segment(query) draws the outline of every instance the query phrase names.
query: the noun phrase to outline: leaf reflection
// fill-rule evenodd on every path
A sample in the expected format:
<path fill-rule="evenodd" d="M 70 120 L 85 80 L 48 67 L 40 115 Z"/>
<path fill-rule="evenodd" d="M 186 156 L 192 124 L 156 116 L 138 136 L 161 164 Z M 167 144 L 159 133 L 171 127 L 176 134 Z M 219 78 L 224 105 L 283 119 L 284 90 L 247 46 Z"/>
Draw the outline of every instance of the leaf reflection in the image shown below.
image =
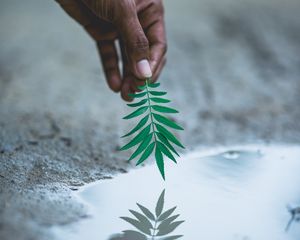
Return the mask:
<path fill-rule="evenodd" d="M 171 240 L 175 240 L 180 238 L 184 235 L 169 235 L 174 231 L 185 221 L 175 221 L 180 215 L 174 213 L 177 207 L 170 208 L 164 211 L 165 195 L 165 190 L 163 190 L 158 199 L 156 205 L 154 213 L 146 207 L 138 203 L 137 204 L 140 212 L 133 210 L 128 210 L 134 217 L 119 217 L 122 219 L 132 225 L 136 230 L 126 230 L 121 234 L 115 235 L 110 238 L 110 240 Z"/>
<path fill-rule="evenodd" d="M 298 221 L 299 223 L 300 219 L 300 206 L 298 207 L 293 208 L 289 206 L 288 207 L 288 211 L 290 212 L 291 216 L 291 217 L 287 225 L 285 230 L 287 231 L 289 230 L 291 226 L 294 221 Z"/>

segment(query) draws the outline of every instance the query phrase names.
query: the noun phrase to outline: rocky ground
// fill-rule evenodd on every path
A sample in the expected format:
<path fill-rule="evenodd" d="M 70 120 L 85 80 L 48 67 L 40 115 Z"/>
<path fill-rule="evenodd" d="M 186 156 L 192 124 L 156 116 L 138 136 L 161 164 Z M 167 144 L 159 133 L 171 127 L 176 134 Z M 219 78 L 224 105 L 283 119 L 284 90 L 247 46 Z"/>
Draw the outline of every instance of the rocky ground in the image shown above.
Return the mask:
<path fill-rule="evenodd" d="M 64 225 L 86 216 L 85 208 L 74 199 L 71 192 L 84 184 L 95 180 L 110 178 L 119 173 L 126 173 L 132 166 L 126 163 L 126 153 L 121 153 L 116 150 L 122 143 L 119 136 L 128 129 L 128 124 L 120 119 L 129 111 L 121 98 L 107 88 L 94 44 L 85 32 L 52 1 L 26 0 L 1 0 L 0 7 L 0 160 L 0 239 L 52 239 L 49 227 L 56 225 Z M 179 136 L 189 149 L 197 146 L 259 142 L 300 144 L 300 14 L 300 2 L 295 0 L 283 1 L 242 1 L 234 0 L 218 1 L 192 0 L 188 1 L 172 0 L 165 1 L 169 46 L 168 63 L 160 79 L 177 109 L 182 111 L 176 119 L 187 129 Z"/>

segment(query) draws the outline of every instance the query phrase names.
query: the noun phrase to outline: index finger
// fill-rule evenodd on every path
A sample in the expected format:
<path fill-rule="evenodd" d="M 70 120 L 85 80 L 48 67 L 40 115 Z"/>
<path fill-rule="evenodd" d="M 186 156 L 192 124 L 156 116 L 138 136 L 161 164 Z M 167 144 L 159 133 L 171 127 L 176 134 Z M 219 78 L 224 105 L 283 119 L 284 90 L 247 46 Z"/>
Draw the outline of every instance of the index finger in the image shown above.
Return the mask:
<path fill-rule="evenodd" d="M 160 19 L 150 26 L 150 27 L 146 33 L 146 35 L 148 39 L 150 47 L 150 66 L 154 76 L 159 74 L 156 72 L 161 70 L 159 67 L 165 56 L 167 50 L 167 46 L 165 30 L 163 19 Z"/>

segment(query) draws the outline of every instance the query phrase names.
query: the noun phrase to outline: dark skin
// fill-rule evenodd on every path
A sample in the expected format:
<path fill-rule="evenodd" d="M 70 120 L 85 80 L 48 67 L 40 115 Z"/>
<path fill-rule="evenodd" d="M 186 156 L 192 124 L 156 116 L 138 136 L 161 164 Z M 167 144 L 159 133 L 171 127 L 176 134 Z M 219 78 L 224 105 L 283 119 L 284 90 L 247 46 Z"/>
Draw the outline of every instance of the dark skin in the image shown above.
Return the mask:
<path fill-rule="evenodd" d="M 162 0 L 56 0 L 68 14 L 84 27 L 91 37 L 96 41 L 108 85 L 114 92 L 120 92 L 123 99 L 127 101 L 131 100 L 128 94 L 138 91 L 137 86 L 143 85 L 145 78 L 152 77 L 153 82 L 157 79 L 165 64 L 166 60 L 165 54 L 167 48 L 164 21 L 164 12 Z M 116 49 L 115 40 L 117 40 L 121 51 L 121 55 L 119 57 Z M 118 65 L 120 59 L 122 63 L 122 72 Z"/>

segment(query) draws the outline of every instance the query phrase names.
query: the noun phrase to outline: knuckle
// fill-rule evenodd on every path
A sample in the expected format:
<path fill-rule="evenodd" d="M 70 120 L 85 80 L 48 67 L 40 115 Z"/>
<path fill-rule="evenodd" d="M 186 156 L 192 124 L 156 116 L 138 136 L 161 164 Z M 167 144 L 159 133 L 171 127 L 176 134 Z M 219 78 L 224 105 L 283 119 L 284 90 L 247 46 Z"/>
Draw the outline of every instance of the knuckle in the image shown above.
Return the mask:
<path fill-rule="evenodd" d="M 133 43 L 132 48 L 136 50 L 147 50 L 149 46 L 148 43 L 148 41 L 137 41 Z"/>
<path fill-rule="evenodd" d="M 144 51 L 145 51 L 149 49 L 149 43 L 146 37 L 143 37 L 139 38 L 133 41 L 128 44 L 129 45 L 129 49 L 133 51 L 139 51 L 137 52 Z"/>

